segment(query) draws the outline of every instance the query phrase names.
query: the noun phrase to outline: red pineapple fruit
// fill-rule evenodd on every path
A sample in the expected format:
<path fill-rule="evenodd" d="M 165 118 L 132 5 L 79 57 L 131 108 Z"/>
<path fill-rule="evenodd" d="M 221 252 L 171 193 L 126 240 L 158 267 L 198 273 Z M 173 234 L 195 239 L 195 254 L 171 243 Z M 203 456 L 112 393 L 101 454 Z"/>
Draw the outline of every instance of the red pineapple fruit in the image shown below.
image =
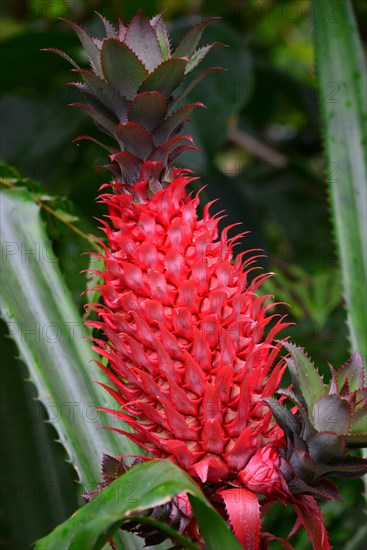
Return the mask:
<path fill-rule="evenodd" d="M 199 195 L 187 194 L 187 186 L 194 179 L 187 170 L 172 167 L 172 163 L 182 151 L 193 146 L 191 137 L 178 132 L 198 103 L 174 109 L 198 81 L 211 70 L 202 71 L 184 90 L 183 81 L 208 53 L 213 44 L 198 48 L 199 39 L 209 20 L 202 21 L 190 30 L 173 53 L 161 15 L 149 21 L 140 10 L 126 27 L 120 22 L 118 30 L 102 18 L 107 37 L 102 40 L 93 39 L 79 26 L 69 23 L 77 33 L 88 55 L 92 70 L 83 70 L 63 52 L 56 52 L 68 59 L 84 82 L 73 83 L 86 97 L 88 104 L 78 104 L 91 115 L 102 132 L 117 142 L 117 148 L 101 144 L 109 151 L 111 163 L 107 166 L 114 174 L 109 191 L 99 197 L 110 213 L 102 224 L 107 238 L 103 258 L 105 268 L 101 275 L 104 282 L 99 288 L 104 303 L 94 305 L 100 320 L 89 324 L 102 331 L 108 341 L 96 338 L 94 349 L 108 361 L 107 367 L 99 363 L 111 381 L 111 387 L 104 386 L 119 404 L 116 410 L 102 409 L 127 423 L 133 431 L 117 429 L 157 458 L 168 458 L 187 471 L 200 485 L 207 496 L 229 521 L 244 548 L 255 550 L 260 546 L 260 507 L 258 496 L 284 501 L 291 496 L 279 467 L 279 451 L 285 444 L 282 431 L 274 421 L 270 409 L 262 400 L 271 396 L 278 387 L 285 364 L 276 358 L 282 344 L 274 343 L 274 337 L 285 325 L 281 319 L 267 313 L 270 306 L 268 298 L 255 294 L 268 273 L 249 279 L 255 259 L 248 254 L 234 260 L 233 247 L 238 237 L 228 238 L 229 228 L 218 234 L 218 215 L 210 214 L 210 205 L 206 205 L 202 217 L 198 213 Z M 325 539 L 322 526 L 315 538 Z M 314 547 L 328 548 L 327 539 Z M 307 497 L 310 511 L 312 497 Z"/>
<path fill-rule="evenodd" d="M 105 304 L 96 307 L 103 322 L 90 323 L 104 332 L 110 342 L 98 340 L 96 350 L 109 360 L 109 369 L 101 365 L 116 388 L 111 392 L 125 412 L 112 411 L 137 431 L 128 436 L 157 457 L 171 457 L 183 468 L 202 482 L 235 479 L 256 450 L 278 438 L 279 432 L 261 398 L 274 394 L 283 370 L 281 362 L 272 367 L 280 347 L 272 343 L 273 337 L 284 326 L 278 321 L 264 338 L 264 328 L 272 319 L 266 313 L 265 299 L 256 296 L 256 289 L 266 276 L 259 276 L 248 285 L 248 273 L 252 258 L 240 265 L 231 263 L 233 240 L 228 240 L 226 231 L 218 238 L 216 217 L 211 217 L 207 206 L 202 219 L 197 218 L 198 198 L 185 195 L 185 188 L 191 179 L 177 170 L 168 186 L 147 200 L 147 182 L 140 182 L 134 186 L 134 194 L 104 194 L 100 199 L 108 205 L 113 228 L 108 222 L 103 225 L 109 241 L 104 256 L 106 271 L 102 274 L 105 284 L 99 288 Z"/>
<path fill-rule="evenodd" d="M 177 170 L 168 186 L 147 199 L 147 181 L 134 184 L 134 194 L 104 194 L 100 199 L 108 205 L 112 227 L 108 221 L 104 226 L 108 239 L 105 255 L 104 285 L 100 287 L 104 305 L 95 306 L 102 320 L 89 324 L 103 331 L 109 341 L 98 340 L 94 349 L 108 360 L 108 367 L 101 366 L 113 383 L 113 388 L 105 387 L 122 407 L 117 411 L 105 410 L 120 418 L 134 429 L 134 434 L 119 430 L 157 458 L 169 458 L 210 489 L 212 496 L 222 494 L 236 531 L 235 512 L 230 499 L 249 498 L 247 486 L 259 493 L 269 494 L 269 489 L 285 494 L 281 476 L 272 465 L 277 457 L 275 448 L 283 443 L 282 434 L 261 398 L 272 396 L 279 383 L 284 368 L 281 360 L 274 366 L 280 345 L 273 343 L 274 335 L 285 326 L 278 320 L 265 337 L 264 330 L 273 317 L 267 315 L 263 297 L 256 297 L 256 290 L 267 275 L 261 275 L 248 284 L 248 275 L 253 258 L 233 264 L 232 241 L 225 230 L 218 239 L 217 218 L 210 215 L 206 206 L 202 219 L 198 218 L 199 197 L 186 196 L 185 189 L 191 178 Z M 263 472 L 247 470 L 247 465 L 265 449 L 270 459 Z M 262 477 L 270 472 L 274 481 L 274 488 Z M 252 503 L 258 509 L 257 499 Z M 239 488 L 232 492 L 228 487 Z"/>

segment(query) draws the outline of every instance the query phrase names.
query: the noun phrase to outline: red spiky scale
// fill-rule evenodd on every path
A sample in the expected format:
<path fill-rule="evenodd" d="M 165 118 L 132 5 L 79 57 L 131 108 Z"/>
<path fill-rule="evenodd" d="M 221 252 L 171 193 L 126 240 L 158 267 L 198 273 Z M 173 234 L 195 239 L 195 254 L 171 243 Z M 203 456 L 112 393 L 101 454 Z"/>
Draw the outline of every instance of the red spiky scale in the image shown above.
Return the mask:
<path fill-rule="evenodd" d="M 250 491 L 244 488 L 239 488 L 234 490 L 223 490 L 220 494 L 224 501 L 230 522 L 236 535 L 243 545 L 248 550 L 258 550 L 260 541 L 260 506 L 258 500 L 257 495 Z"/>

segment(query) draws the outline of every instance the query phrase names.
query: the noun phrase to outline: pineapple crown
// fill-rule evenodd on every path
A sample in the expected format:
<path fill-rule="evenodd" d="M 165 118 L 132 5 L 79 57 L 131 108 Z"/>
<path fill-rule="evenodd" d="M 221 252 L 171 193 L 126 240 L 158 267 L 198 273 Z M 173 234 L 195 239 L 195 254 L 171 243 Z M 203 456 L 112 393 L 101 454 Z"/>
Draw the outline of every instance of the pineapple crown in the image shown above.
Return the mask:
<path fill-rule="evenodd" d="M 178 135 L 195 107 L 204 107 L 203 103 L 190 103 L 180 108 L 176 108 L 195 86 L 208 74 L 222 69 L 216 66 L 202 71 L 186 85 L 186 78 L 201 62 L 218 42 L 198 47 L 203 32 L 209 23 L 217 18 L 209 18 L 201 21 L 190 29 L 172 53 L 170 39 L 161 13 L 149 20 L 140 9 L 126 27 L 120 19 L 117 29 L 100 14 L 106 36 L 102 39 L 91 38 L 82 27 L 68 20 L 64 20 L 76 32 L 89 59 L 91 70 L 83 69 L 65 53 L 53 48 L 47 48 L 70 62 L 83 81 L 70 83 L 83 94 L 87 102 L 71 104 L 85 110 L 94 120 L 98 128 L 117 143 L 117 148 L 106 145 L 88 136 L 81 136 L 75 140 L 87 139 L 95 142 L 107 150 L 111 163 L 102 167 L 113 171 L 115 187 L 122 189 L 122 185 L 132 185 L 139 181 L 152 181 L 167 182 L 171 179 L 171 164 L 183 150 L 196 149 L 190 135 Z"/>

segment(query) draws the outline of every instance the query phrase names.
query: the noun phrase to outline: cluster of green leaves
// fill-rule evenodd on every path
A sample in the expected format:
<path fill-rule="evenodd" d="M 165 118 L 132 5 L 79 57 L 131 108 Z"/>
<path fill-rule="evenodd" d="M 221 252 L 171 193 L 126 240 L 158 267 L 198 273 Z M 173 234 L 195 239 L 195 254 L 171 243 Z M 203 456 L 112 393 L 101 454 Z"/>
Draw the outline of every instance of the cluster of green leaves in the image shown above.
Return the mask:
<path fill-rule="evenodd" d="M 3 379 L 4 423 L 0 444 L 7 480 L 1 520 L 4 546 L 25 548 L 67 517 L 81 504 L 75 471 L 63 461 L 63 448 L 52 441 L 61 438 L 84 484 L 98 478 L 97 454 L 102 451 L 117 454 L 129 451 L 123 438 L 98 431 L 96 422 L 78 424 L 80 433 L 91 437 L 75 442 L 77 421 L 70 422 L 71 403 L 103 402 L 107 398 L 89 380 L 101 379 L 85 341 L 61 339 L 52 344 L 36 332 L 41 320 L 61 326 L 75 322 L 80 332 L 85 286 L 94 284 L 76 273 L 88 267 L 89 257 L 80 255 L 94 246 L 84 235 L 97 232 L 92 218 L 103 214 L 94 201 L 98 188 L 108 175 L 92 173 L 95 166 L 104 162 L 104 153 L 92 143 L 70 144 L 78 134 L 97 135 L 89 119 L 65 104 L 77 100 L 73 88 L 62 86 L 70 79 L 65 62 L 39 49 L 52 46 L 70 52 L 79 63 L 85 63 L 77 39 L 55 19 L 60 16 L 75 19 L 96 35 L 99 31 L 95 8 L 114 21 L 119 16 L 127 21 L 140 6 L 150 16 L 164 9 L 175 42 L 198 17 L 215 15 L 223 18 L 207 30 L 206 41 L 224 41 L 229 47 L 213 49 L 207 63 L 225 67 L 228 72 L 213 74 L 189 96 L 190 101 L 204 101 L 209 109 L 196 111 L 189 129 L 202 153 L 186 153 L 179 162 L 194 169 L 208 186 L 203 193 L 204 200 L 221 197 L 220 207 L 227 210 L 226 224 L 242 220 L 251 233 L 244 241 L 244 248 L 264 248 L 268 258 L 262 265 L 278 274 L 265 289 L 293 307 L 283 309 L 296 324 L 290 338 L 305 346 L 318 363 L 342 364 L 347 357 L 347 332 L 340 279 L 342 279 L 353 346 L 363 347 L 365 299 L 366 278 L 360 208 L 363 204 L 363 159 L 363 74 L 357 34 L 344 21 L 354 24 L 349 2 L 327 0 L 323 12 L 315 0 L 313 14 L 322 118 L 325 128 L 326 162 L 323 157 L 314 72 L 309 2 L 243 2 L 146 0 L 116 3 L 112 0 L 42 1 L 6 2 L 2 24 L 2 96 L 0 100 L 2 131 L 1 158 L 12 164 L 32 180 L 21 178 L 17 171 L 3 170 L 7 190 L 3 194 L 5 241 L 11 244 L 4 263 L 4 315 L 37 389 L 22 384 L 23 367 L 13 359 L 15 351 L 9 339 L 5 339 Z M 363 516 L 360 481 L 342 487 L 350 513 L 337 502 L 323 506 L 335 549 L 345 549 L 352 532 L 357 534 L 347 548 L 355 550 L 363 546 L 359 525 Z M 285 536 L 294 518 L 276 507 L 264 520 L 270 532 L 282 521 Z M 335 232 L 341 266 L 337 263 L 325 190 L 325 173 L 328 177 Z M 60 420 L 45 425 L 43 420 L 68 402 Z M 309 546 L 301 533 L 296 546 L 302 550 Z M 365 3 L 355 2 L 356 14 L 363 15 Z M 66 195 L 74 206 L 72 211 L 65 200 L 51 198 Z M 47 189 L 34 183 L 38 179 L 45 183 Z M 17 184 L 26 189 L 7 189 Z M 77 389 L 70 394 L 71 380 Z"/>

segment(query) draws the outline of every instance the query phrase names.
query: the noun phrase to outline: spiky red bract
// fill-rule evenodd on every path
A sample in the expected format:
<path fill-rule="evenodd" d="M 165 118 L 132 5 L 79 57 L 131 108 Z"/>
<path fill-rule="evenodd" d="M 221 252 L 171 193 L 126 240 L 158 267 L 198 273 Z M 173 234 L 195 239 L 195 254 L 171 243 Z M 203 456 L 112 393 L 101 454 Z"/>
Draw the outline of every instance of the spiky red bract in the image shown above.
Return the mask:
<path fill-rule="evenodd" d="M 277 316 L 266 314 L 269 307 L 266 297 L 257 295 L 257 289 L 269 275 L 261 274 L 250 280 L 249 274 L 253 269 L 254 257 L 234 262 L 233 249 L 236 240 L 228 237 L 228 228 L 218 234 L 218 217 L 210 214 L 208 204 L 204 209 L 202 217 L 198 215 L 199 195 L 186 194 L 186 187 L 193 179 L 185 171 L 175 170 L 172 182 L 151 196 L 148 180 L 135 184 L 129 193 L 104 193 L 99 199 L 109 207 L 109 219 L 102 224 L 108 240 L 103 259 L 105 265 L 104 284 L 99 287 L 104 304 L 94 306 L 101 320 L 88 323 L 93 327 L 102 330 L 109 342 L 96 338 L 94 349 L 108 360 L 108 367 L 101 365 L 113 384 L 108 390 L 121 407 L 115 411 L 104 409 L 124 421 L 133 429 L 133 434 L 120 430 L 157 458 L 170 458 L 202 484 L 209 484 L 219 492 L 221 488 L 245 487 L 243 472 L 256 452 L 266 446 L 278 447 L 284 444 L 283 433 L 272 418 L 272 413 L 261 399 L 271 396 L 278 387 L 284 368 L 284 361 L 276 359 L 281 345 L 274 342 L 274 336 L 286 325 Z M 251 470 L 247 469 L 246 479 L 251 487 Z"/>

